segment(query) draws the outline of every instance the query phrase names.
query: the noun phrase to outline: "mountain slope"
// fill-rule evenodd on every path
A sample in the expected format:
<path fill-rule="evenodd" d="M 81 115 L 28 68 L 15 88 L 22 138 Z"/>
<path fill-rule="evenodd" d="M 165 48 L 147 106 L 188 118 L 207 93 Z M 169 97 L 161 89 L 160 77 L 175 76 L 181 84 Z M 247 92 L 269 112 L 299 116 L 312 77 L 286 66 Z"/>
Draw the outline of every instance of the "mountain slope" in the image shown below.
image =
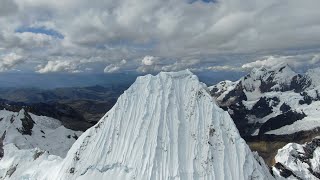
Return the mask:
<path fill-rule="evenodd" d="M 49 117 L 43 116 L 39 116 L 26 112 L 23 108 L 19 112 L 15 112 L 4 110 L 0 110 L 0 131 L 2 146 L 12 143 L 20 149 L 29 149 L 38 147 L 43 150 L 47 151 L 51 154 L 60 156 L 65 157 L 67 152 L 70 148 L 77 138 L 82 132 L 78 131 L 74 131 L 66 128 L 62 125 L 60 121 Z"/>
<path fill-rule="evenodd" d="M 87 122 L 84 118 L 78 111 L 71 107 L 67 105 L 53 102 L 51 103 L 29 103 L 31 104 L 21 102 L 17 102 L 9 101 L 4 99 L 0 99 L 0 109 L 9 111 L 14 112 L 18 112 L 23 109 L 28 112 L 38 116 L 42 116 L 51 117 L 60 121 L 63 126 L 69 129 L 71 129 L 75 131 L 84 131 L 93 125 L 92 123 Z"/>
<path fill-rule="evenodd" d="M 320 135 L 320 122 L 319 118 L 320 94 L 320 84 L 318 78 L 320 74 L 320 69 L 312 69 L 304 74 L 295 73 L 289 66 L 277 66 L 279 67 L 253 69 L 249 74 L 243 77 L 238 81 L 234 82 L 228 81 L 223 81 L 213 86 L 209 87 L 211 95 L 216 99 L 219 106 L 229 112 L 237 127 L 241 135 L 247 142 L 250 146 L 252 150 L 256 150 L 265 160 L 270 166 L 274 165 L 274 160 L 273 158 L 276 154 L 278 149 L 291 142 L 302 143 L 306 142 L 316 136 Z"/>
<path fill-rule="evenodd" d="M 115 103 L 117 99 L 129 85 L 119 82 L 114 85 L 110 85 L 106 87 L 97 85 L 96 86 L 82 87 L 71 87 L 51 89 L 23 88 L 0 88 L 0 105 L 2 102 L 27 106 L 31 107 L 31 109 L 36 111 L 34 114 L 48 115 L 53 114 L 57 117 L 53 117 L 64 122 L 64 125 L 75 130 L 85 130 L 93 125 L 109 110 L 110 110 Z"/>
<path fill-rule="evenodd" d="M 263 162 L 256 160 L 256 155 L 252 153 L 238 132 L 228 113 L 219 108 L 209 94 L 205 85 L 199 82 L 198 78 L 189 71 L 173 73 L 161 73 L 156 76 L 147 75 L 143 77 L 139 77 L 131 87 L 121 95 L 114 107 L 93 127 L 86 131 L 74 144 L 66 157 L 61 162 L 54 158 L 45 156 L 40 156 L 42 167 L 35 167 L 34 163 L 39 163 L 39 158 L 31 162 L 20 161 L 22 165 L 7 165 L 7 167 L 16 167 L 14 173 L 10 173 L 11 178 L 27 177 L 31 179 L 113 179 L 121 180 L 134 179 L 144 180 L 177 179 L 185 180 L 192 179 L 220 180 L 227 179 L 245 180 L 250 179 L 273 179 Z M 33 170 L 20 168 L 24 166 L 29 163 Z M 6 174 L 10 168 L 2 170 L 4 176 L 8 177 Z"/>
<path fill-rule="evenodd" d="M 210 87 L 212 96 L 216 98 L 220 106 L 228 111 L 234 120 L 243 137 L 258 136 L 263 136 L 267 134 L 280 135 L 293 134 L 298 132 L 311 130 L 320 126 L 320 122 L 317 117 L 319 116 L 318 107 L 320 104 L 320 87 L 316 77 L 320 75 L 320 70 L 311 70 L 305 74 L 300 74 L 293 72 L 289 66 L 281 66 L 268 69 L 264 68 L 255 69 L 248 75 L 235 82 L 224 81 L 214 86 Z"/>
<path fill-rule="evenodd" d="M 289 179 L 302 179 L 315 180 L 320 178 L 320 137 L 316 137 L 310 142 L 303 144 L 303 145 L 295 143 L 290 143 L 285 146 L 279 150 L 275 158 L 276 163 L 272 169 L 275 175 L 279 177 L 283 177 Z"/>

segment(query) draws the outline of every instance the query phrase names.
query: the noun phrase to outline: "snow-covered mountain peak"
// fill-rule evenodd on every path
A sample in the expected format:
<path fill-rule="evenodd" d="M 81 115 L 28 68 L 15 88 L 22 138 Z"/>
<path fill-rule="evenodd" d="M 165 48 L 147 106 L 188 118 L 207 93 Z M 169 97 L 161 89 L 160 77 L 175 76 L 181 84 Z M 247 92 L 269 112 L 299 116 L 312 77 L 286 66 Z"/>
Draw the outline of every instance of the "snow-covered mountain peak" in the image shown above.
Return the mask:
<path fill-rule="evenodd" d="M 291 76 L 296 74 L 289 65 L 285 64 L 279 64 L 279 65 L 271 67 L 267 67 L 263 66 L 258 68 L 253 68 L 250 73 L 250 76 L 253 78 L 259 78 L 272 74 L 282 74 L 282 76 Z"/>
<path fill-rule="evenodd" d="M 199 82 L 198 78 L 189 71 L 179 72 L 162 72 L 155 76 L 148 75 L 140 78 L 119 98 L 116 104 L 101 120 L 96 126 L 85 132 L 72 148 L 59 170 L 58 178 L 63 177 L 67 179 L 77 177 L 103 179 L 107 178 L 112 179 L 188 179 L 247 179 L 253 176 L 263 179 L 269 176 L 257 162 L 244 141 L 239 134 L 228 114 L 216 106 L 212 98 L 207 92 L 204 85 Z"/>
<path fill-rule="evenodd" d="M 154 76 L 150 74 L 143 76 L 139 76 L 136 81 L 133 85 L 144 83 L 146 84 L 150 82 L 151 81 L 157 81 L 156 79 L 168 80 L 173 79 L 186 80 L 191 79 L 199 81 L 197 76 L 193 74 L 190 70 L 186 69 L 186 70 L 175 72 L 161 72 L 158 74 Z M 198 81 L 197 83 L 199 83 Z"/>
<path fill-rule="evenodd" d="M 295 73 L 289 66 L 277 66 L 279 67 L 254 69 L 253 71 L 236 82 L 231 82 L 225 81 L 211 87 L 210 92 L 213 97 L 215 97 L 220 106 L 228 110 L 235 122 L 242 136 L 261 135 L 268 131 L 277 129 L 282 127 L 287 130 L 282 129 L 278 131 L 272 131 L 269 133 L 294 133 L 303 130 L 309 130 L 315 127 L 319 124 L 314 117 L 317 117 L 317 105 L 320 98 L 320 81 L 317 79 L 320 74 L 320 68 L 310 70 L 304 74 Z M 304 123 L 304 125 L 295 125 L 294 122 L 303 119 L 312 120 L 313 123 Z M 288 126 L 294 124 L 292 127 Z M 306 107 L 300 105 L 306 105 Z"/>
<path fill-rule="evenodd" d="M 304 144 L 290 143 L 284 146 L 283 148 L 279 149 L 277 154 L 275 158 L 275 164 L 272 169 L 275 175 L 279 177 L 283 177 L 289 179 L 306 179 L 315 180 L 320 178 L 320 161 L 319 163 L 320 155 L 320 137 L 315 137 L 312 141 Z"/>
<path fill-rule="evenodd" d="M 198 78 L 188 71 L 172 73 L 163 72 L 155 76 L 148 75 L 137 79 L 133 85 L 121 95 L 113 108 L 100 120 L 98 124 L 86 131 L 74 144 L 63 161 L 58 163 L 50 163 L 45 167 L 26 170 L 21 175 L 38 179 L 108 179 L 127 180 L 131 179 L 148 180 L 175 179 L 180 180 L 210 180 L 237 179 L 242 180 L 253 179 L 273 179 L 263 162 L 257 161 L 245 142 L 240 136 L 228 113 L 219 108 L 214 102 L 203 83 L 199 82 Z M 14 173 L 11 177 L 18 177 Z"/>
<path fill-rule="evenodd" d="M 71 146 L 82 132 L 76 131 L 71 130 L 64 127 L 59 120 L 52 118 L 44 116 L 38 116 L 28 112 L 22 108 L 20 111 L 16 112 L 5 110 L 0 110 L 0 135 L 3 147 L 4 146 L 12 143 L 15 146 L 20 149 L 29 149 L 37 147 L 47 151 L 51 154 L 58 155 L 64 157 Z"/>
<path fill-rule="evenodd" d="M 320 67 L 312 69 L 309 69 L 306 74 L 311 79 L 313 87 L 320 86 L 320 77 L 319 79 L 320 73 Z"/>
<path fill-rule="evenodd" d="M 296 74 L 288 65 L 284 65 L 280 66 L 281 65 L 269 68 L 263 67 L 253 69 L 250 73 L 241 79 L 241 81 L 243 85 L 246 90 L 251 92 L 255 91 L 266 92 L 275 90 L 276 91 L 287 89 L 290 84 L 292 79 Z"/>

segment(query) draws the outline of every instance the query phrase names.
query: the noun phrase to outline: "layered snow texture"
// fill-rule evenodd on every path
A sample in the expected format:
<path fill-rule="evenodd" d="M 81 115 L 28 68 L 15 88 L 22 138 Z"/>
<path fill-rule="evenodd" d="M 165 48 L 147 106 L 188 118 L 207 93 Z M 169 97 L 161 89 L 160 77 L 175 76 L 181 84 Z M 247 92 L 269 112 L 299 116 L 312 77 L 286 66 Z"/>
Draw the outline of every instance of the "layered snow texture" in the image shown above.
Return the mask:
<path fill-rule="evenodd" d="M 256 156 L 250 150 L 240 135 L 229 115 L 215 104 L 205 85 L 199 82 L 198 78 L 189 71 L 182 71 L 174 73 L 161 73 L 156 76 L 147 75 L 143 77 L 139 77 L 131 87 L 121 95 L 114 107 L 100 120 L 98 124 L 88 130 L 77 140 L 68 153 L 65 159 L 61 160 L 45 155 L 40 155 L 41 162 L 37 162 L 27 159 L 28 163 L 32 169 L 11 165 L 6 161 L 8 167 L 15 167 L 16 173 L 9 173 L 12 179 L 38 179 L 69 180 L 76 179 L 81 180 L 89 179 L 130 180 L 134 179 L 139 180 L 224 180 L 273 179 L 263 162 L 256 160 Z M 35 167 L 34 163 L 41 163 L 41 167 Z M 35 154 L 33 151 L 28 153 Z"/>
<path fill-rule="evenodd" d="M 60 121 L 53 118 L 48 117 L 44 116 L 39 116 L 29 113 L 23 109 L 18 112 L 14 112 L 5 110 L 0 110 L 0 135 L 3 146 L 11 143 L 20 149 L 24 149 L 39 148 L 43 150 L 47 151 L 51 154 L 60 156 L 65 157 L 68 151 L 72 145 L 76 140 L 83 132 L 78 131 L 74 131 L 66 128 L 62 125 Z"/>
<path fill-rule="evenodd" d="M 278 153 L 275 158 L 276 163 L 274 167 L 272 168 L 273 172 L 278 179 L 297 179 L 312 180 L 316 180 L 320 178 L 320 137 L 316 137 L 310 142 L 302 145 L 295 143 L 290 143 L 285 146 L 281 149 L 278 150 Z"/>
<path fill-rule="evenodd" d="M 320 69 L 311 69 L 305 74 L 300 74 L 296 73 L 288 66 L 278 66 L 280 67 L 254 69 L 247 75 L 236 82 L 226 81 L 221 82 L 216 85 L 210 87 L 211 93 L 216 99 L 220 106 L 227 109 L 234 120 L 240 130 L 247 129 L 240 133 L 244 136 L 254 136 L 260 134 L 273 134 L 277 135 L 292 134 L 297 132 L 311 130 L 320 126 L 319 116 L 320 94 L 320 82 L 319 84 Z"/>

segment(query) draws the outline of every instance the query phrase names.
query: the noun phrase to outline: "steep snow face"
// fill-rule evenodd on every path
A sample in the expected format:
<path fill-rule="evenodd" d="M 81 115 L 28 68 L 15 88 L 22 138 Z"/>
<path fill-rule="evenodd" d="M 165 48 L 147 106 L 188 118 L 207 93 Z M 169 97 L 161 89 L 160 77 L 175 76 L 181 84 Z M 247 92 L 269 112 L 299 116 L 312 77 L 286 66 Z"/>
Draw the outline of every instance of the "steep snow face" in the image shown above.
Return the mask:
<path fill-rule="evenodd" d="M 49 117 L 43 116 L 37 116 L 22 109 L 20 112 L 15 112 L 4 110 L 0 110 L 0 133 L 1 139 L 3 146 L 12 143 L 20 149 L 29 149 L 37 147 L 50 153 L 58 156 L 65 157 L 68 151 L 78 136 L 80 136 L 82 132 L 78 131 L 74 131 L 66 128 L 62 126 L 60 121 Z"/>
<path fill-rule="evenodd" d="M 320 137 L 317 137 L 310 142 L 302 145 L 294 143 L 290 143 L 285 146 L 281 149 L 279 149 L 278 153 L 275 158 L 276 164 L 272 169 L 274 173 L 278 178 L 283 177 L 289 179 L 302 179 L 315 180 L 320 178 Z"/>
<path fill-rule="evenodd" d="M 161 73 L 156 76 L 147 75 L 138 79 L 119 99 L 113 109 L 106 114 L 98 124 L 86 132 L 74 145 L 61 165 L 56 171 L 56 176 L 48 175 L 57 179 L 105 179 L 139 179 L 144 180 L 179 179 L 183 180 L 194 179 L 249 179 L 254 177 L 258 179 L 270 179 L 269 175 L 257 162 L 245 142 L 239 135 L 237 130 L 228 114 L 216 106 L 208 92 L 206 86 L 198 81 L 197 77 L 188 71 L 173 73 Z"/>
<path fill-rule="evenodd" d="M 17 165 L 18 174 L 13 173 L 11 177 L 27 177 L 31 179 L 76 179 L 80 180 L 91 179 L 108 179 L 127 180 L 131 179 L 150 180 L 174 179 L 179 180 L 225 180 L 235 179 L 239 180 L 258 179 L 273 179 L 263 162 L 257 161 L 254 154 L 250 151 L 244 140 L 240 136 L 230 116 L 215 104 L 205 85 L 199 82 L 198 78 L 189 71 L 183 71 L 174 73 L 161 73 L 156 76 L 149 75 L 138 78 L 132 86 L 120 96 L 114 107 L 100 120 L 98 124 L 88 130 L 77 140 L 68 153 L 67 157 L 59 163 L 50 161 L 40 168 L 27 169 L 22 172 Z M 46 173 L 42 171 L 47 168 Z"/>

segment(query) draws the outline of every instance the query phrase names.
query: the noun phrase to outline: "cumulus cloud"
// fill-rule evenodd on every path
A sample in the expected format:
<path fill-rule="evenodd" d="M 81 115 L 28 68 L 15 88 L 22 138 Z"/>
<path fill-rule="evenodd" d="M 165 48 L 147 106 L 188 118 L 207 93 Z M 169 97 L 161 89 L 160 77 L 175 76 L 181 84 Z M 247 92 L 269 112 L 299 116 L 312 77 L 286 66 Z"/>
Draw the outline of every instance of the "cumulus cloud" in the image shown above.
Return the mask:
<path fill-rule="evenodd" d="M 279 64 L 285 64 L 289 62 L 289 57 L 285 56 L 281 56 L 277 57 L 273 56 L 268 56 L 261 60 L 258 60 L 242 65 L 242 68 L 247 69 L 258 68 L 263 66 L 266 67 L 270 67 L 275 66 Z"/>
<path fill-rule="evenodd" d="M 29 49 L 37 47 L 42 48 L 47 45 L 49 45 L 50 41 L 52 41 L 52 37 L 48 35 L 43 34 L 39 34 L 28 32 L 24 32 L 22 33 L 18 33 L 14 34 L 19 38 L 19 42 L 18 42 L 20 46 L 24 46 L 25 49 L 29 48 Z"/>
<path fill-rule="evenodd" d="M 156 59 L 154 56 L 146 56 L 141 60 L 143 61 L 141 61 L 143 65 L 150 66 L 154 64 Z"/>
<path fill-rule="evenodd" d="M 105 67 L 104 72 L 107 73 L 112 73 L 117 72 L 128 62 L 124 59 L 122 60 L 118 63 L 114 64 L 111 64 Z"/>
<path fill-rule="evenodd" d="M 222 67 L 235 61 L 241 65 L 239 58 L 233 56 L 251 55 L 256 57 L 277 54 L 281 56 L 290 56 L 297 53 L 294 50 L 309 52 L 315 52 L 320 49 L 320 29 L 319 12 L 320 1 L 316 0 L 305 1 L 293 0 L 277 0 L 261 1 L 249 0 L 244 2 L 240 0 L 216 1 L 209 3 L 198 1 L 193 2 L 181 0 L 164 1 L 152 0 L 148 1 L 142 0 L 134 0 L 134 2 L 127 0 L 97 0 L 93 1 L 77 0 L 60 1 L 54 0 L 14 0 L 2 0 L 0 8 L 0 48 L 5 53 L 10 51 L 21 52 L 41 64 L 51 61 L 55 56 L 68 57 L 84 60 L 91 63 L 97 63 L 91 59 L 100 59 L 100 63 L 109 64 L 105 72 L 115 72 L 130 69 L 136 69 L 141 72 L 175 70 L 183 68 L 201 68 L 196 66 L 202 63 L 205 67 L 217 66 L 212 69 L 225 69 Z M 16 32 L 19 27 L 42 27 L 53 30 L 62 34 L 63 38 L 56 38 L 52 35 L 41 32 Z M 233 57 L 225 61 L 213 58 L 221 55 Z M 124 66 L 115 62 L 120 59 L 126 59 L 128 63 Z M 189 62 L 190 57 L 195 57 L 200 61 L 195 64 Z M 293 50 L 291 55 L 287 53 L 288 49 Z M 147 53 L 154 55 L 144 57 Z"/>
<path fill-rule="evenodd" d="M 243 71 L 244 69 L 240 67 L 235 67 L 227 65 L 223 65 L 225 66 L 212 66 L 205 68 L 206 70 L 217 71 Z"/>
<path fill-rule="evenodd" d="M 195 68 L 195 66 L 199 65 L 201 61 L 198 59 L 189 58 L 177 59 L 179 60 L 168 59 L 157 57 L 155 57 L 151 58 L 152 59 L 152 63 L 148 60 L 147 62 L 147 66 L 146 63 L 143 61 L 146 59 L 151 59 L 147 56 L 145 57 L 144 57 L 141 64 L 136 70 L 139 72 L 143 73 L 147 73 L 163 71 L 177 71 L 189 68 Z"/>
<path fill-rule="evenodd" d="M 23 62 L 24 61 L 21 55 L 19 55 L 15 53 L 12 53 L 5 55 L 1 57 L 0 58 L 0 72 L 2 72 L 7 71 L 11 69 L 17 65 Z"/>
<path fill-rule="evenodd" d="M 249 69 L 263 67 L 270 67 L 282 65 L 288 65 L 295 69 L 300 70 L 306 69 L 314 67 L 319 67 L 320 65 L 320 54 L 314 53 L 306 53 L 308 54 L 303 54 L 287 56 L 278 56 L 280 55 L 274 56 L 267 56 L 260 59 L 256 60 L 255 61 L 243 64 L 242 67 L 244 69 Z"/>
<path fill-rule="evenodd" d="M 57 61 L 48 61 L 47 64 L 38 66 L 38 68 L 37 72 L 40 73 L 44 73 L 61 72 L 67 72 L 76 73 L 81 71 L 78 68 L 78 63 L 67 61 L 59 60 L 55 60 Z"/>
<path fill-rule="evenodd" d="M 0 47 L 4 49 L 10 50 L 13 49 L 17 49 L 21 51 L 25 51 L 26 53 L 33 54 L 31 50 L 39 49 L 43 48 L 42 49 L 51 47 L 55 43 L 52 37 L 48 35 L 36 33 L 29 32 L 17 33 L 13 33 L 5 32 L 4 30 L 2 33 L 0 28 Z"/>

